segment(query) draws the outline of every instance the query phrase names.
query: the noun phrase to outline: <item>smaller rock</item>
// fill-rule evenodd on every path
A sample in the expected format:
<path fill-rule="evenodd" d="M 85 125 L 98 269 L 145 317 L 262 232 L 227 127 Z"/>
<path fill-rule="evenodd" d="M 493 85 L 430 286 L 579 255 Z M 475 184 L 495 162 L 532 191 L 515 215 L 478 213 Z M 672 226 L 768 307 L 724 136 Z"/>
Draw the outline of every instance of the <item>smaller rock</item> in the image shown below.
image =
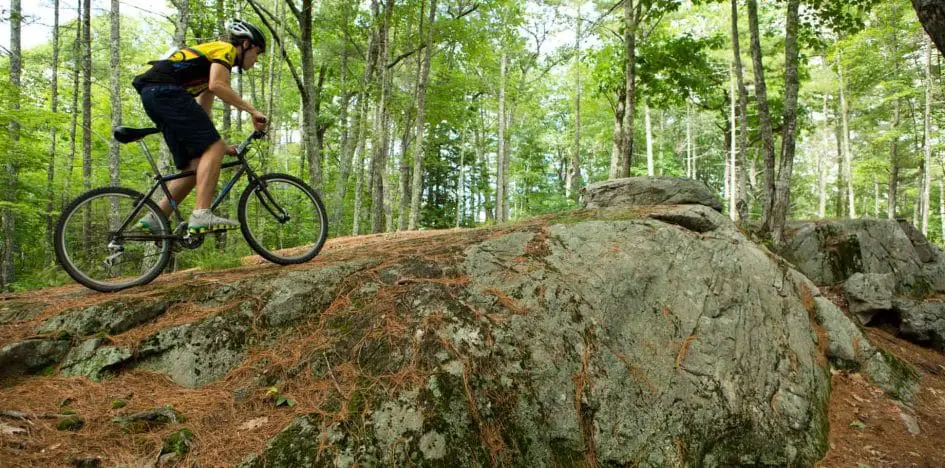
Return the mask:
<path fill-rule="evenodd" d="M 106 376 L 108 368 L 118 365 L 131 359 L 133 355 L 132 350 L 107 345 L 108 341 L 100 338 L 93 338 L 86 341 L 69 352 L 60 368 L 60 374 L 64 376 L 85 376 L 96 382 Z"/>
<path fill-rule="evenodd" d="M 896 280 L 893 274 L 855 273 L 842 285 L 848 302 L 850 312 L 856 315 L 861 324 L 868 324 L 878 312 L 890 310 L 892 306 L 891 301 L 896 284 Z"/>
<path fill-rule="evenodd" d="M 10 344 L 0 349 L 0 378 L 23 372 L 35 373 L 49 366 L 60 362 L 70 349 L 70 342 L 65 340 L 27 340 L 22 342 Z"/>
<path fill-rule="evenodd" d="M 909 220 L 903 219 L 898 219 L 897 222 L 912 243 L 921 262 L 926 263 L 935 262 L 938 258 L 938 251 L 927 239 Z"/>
<path fill-rule="evenodd" d="M 644 206 L 657 205 L 704 205 L 721 212 L 722 204 L 710 190 L 702 183 L 696 180 L 671 177 L 633 177 L 606 181 L 590 185 L 584 190 L 583 199 L 586 208 L 592 209 L 622 205 Z"/>
<path fill-rule="evenodd" d="M 130 433 L 136 433 L 147 432 L 164 425 L 173 423 L 178 424 L 186 420 L 175 410 L 168 405 L 163 407 L 154 409 L 129 415 L 120 415 L 113 418 L 112 421 L 120 425 L 123 431 Z"/>
<path fill-rule="evenodd" d="M 162 454 L 168 455 L 172 454 L 181 458 L 185 455 L 190 452 L 195 444 L 195 438 L 193 432 L 187 428 L 182 428 L 170 434 L 163 438 L 163 443 Z"/>
<path fill-rule="evenodd" d="M 75 457 L 70 461 L 70 465 L 77 468 L 96 468 L 101 466 L 102 462 L 102 457 L 98 456 L 84 456 L 80 457 Z"/>
<path fill-rule="evenodd" d="M 176 466 L 180 461 L 181 457 L 176 453 L 165 453 L 160 456 L 158 460 L 157 466 Z"/>
<path fill-rule="evenodd" d="M 913 435 L 917 435 L 921 434 L 921 430 L 917 420 L 910 410 L 909 410 L 900 404 L 899 407 L 899 414 L 900 418 L 905 425 L 909 433 Z"/>
<path fill-rule="evenodd" d="M 62 419 L 60 419 L 56 426 L 57 429 L 61 431 L 66 431 L 75 432 L 79 430 L 83 427 L 85 422 L 83 418 L 79 416 L 75 415 L 71 415 Z"/>
<path fill-rule="evenodd" d="M 922 345 L 930 346 L 941 351 L 945 352 L 945 302 L 930 301 L 896 300 L 893 305 L 900 317 L 900 332 L 904 338 Z"/>
<path fill-rule="evenodd" d="M 699 233 L 704 233 L 718 230 L 724 226 L 734 227 L 730 220 L 711 208 L 701 205 L 681 205 L 650 213 L 648 217 L 671 224 L 677 225 L 691 231 Z"/>

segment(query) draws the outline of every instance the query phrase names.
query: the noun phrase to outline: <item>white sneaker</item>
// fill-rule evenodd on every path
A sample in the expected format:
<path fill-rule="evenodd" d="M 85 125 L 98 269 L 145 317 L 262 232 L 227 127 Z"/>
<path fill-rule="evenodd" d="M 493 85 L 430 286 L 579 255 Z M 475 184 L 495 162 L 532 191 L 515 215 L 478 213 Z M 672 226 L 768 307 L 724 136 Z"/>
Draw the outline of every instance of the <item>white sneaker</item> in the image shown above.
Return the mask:
<path fill-rule="evenodd" d="M 157 217 L 154 213 L 150 213 L 144 217 L 137 222 L 137 228 L 148 232 L 151 234 L 162 234 L 161 224 Z"/>
<path fill-rule="evenodd" d="M 203 209 L 201 210 L 194 210 L 191 215 L 188 222 L 188 231 L 193 234 L 199 234 L 212 231 L 237 229 L 240 225 L 238 222 L 214 215 L 210 210 Z"/>

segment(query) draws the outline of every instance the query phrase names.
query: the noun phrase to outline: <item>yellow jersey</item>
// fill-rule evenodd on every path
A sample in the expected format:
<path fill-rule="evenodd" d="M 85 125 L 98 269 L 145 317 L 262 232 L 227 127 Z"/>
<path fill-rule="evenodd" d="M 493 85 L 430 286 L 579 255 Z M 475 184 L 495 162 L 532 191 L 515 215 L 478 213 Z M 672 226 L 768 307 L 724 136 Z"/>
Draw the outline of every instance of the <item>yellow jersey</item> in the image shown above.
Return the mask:
<path fill-rule="evenodd" d="M 177 50 L 166 59 L 150 62 L 151 67 L 143 73 L 135 77 L 133 83 L 136 89 L 140 90 L 150 84 L 173 84 L 181 86 L 191 95 L 196 96 L 207 90 L 209 82 L 211 63 L 218 63 L 231 69 L 235 66 L 237 52 L 236 47 L 228 42 L 217 41 L 197 45 Z"/>

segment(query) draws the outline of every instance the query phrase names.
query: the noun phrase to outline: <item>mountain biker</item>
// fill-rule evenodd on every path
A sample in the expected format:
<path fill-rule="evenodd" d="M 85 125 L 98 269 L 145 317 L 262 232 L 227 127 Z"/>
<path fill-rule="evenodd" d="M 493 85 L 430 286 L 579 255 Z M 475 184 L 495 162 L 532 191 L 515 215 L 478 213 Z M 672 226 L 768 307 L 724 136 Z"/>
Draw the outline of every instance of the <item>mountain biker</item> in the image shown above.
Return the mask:
<path fill-rule="evenodd" d="M 134 78 L 133 85 L 140 95 L 146 113 L 161 130 L 173 156 L 177 170 L 194 170 L 197 177 L 188 177 L 171 181 L 168 185 L 175 204 L 183 200 L 196 185 L 197 197 L 195 208 L 188 221 L 188 229 L 192 234 L 216 230 L 238 228 L 240 223 L 213 214 L 209 210 L 218 181 L 222 160 L 225 154 L 236 154 L 235 146 L 227 146 L 211 121 L 214 96 L 251 115 L 256 130 L 265 130 L 267 117 L 240 97 L 229 85 L 231 69 L 237 66 L 241 72 L 252 68 L 266 48 L 266 37 L 257 27 L 245 21 L 235 20 L 228 26 L 228 41 L 209 42 L 177 50 L 167 58 L 151 62 L 148 70 Z M 150 214 L 137 223 L 140 228 L 153 232 L 161 224 Z M 172 204 L 165 198 L 158 204 L 165 214 L 171 214 Z"/>

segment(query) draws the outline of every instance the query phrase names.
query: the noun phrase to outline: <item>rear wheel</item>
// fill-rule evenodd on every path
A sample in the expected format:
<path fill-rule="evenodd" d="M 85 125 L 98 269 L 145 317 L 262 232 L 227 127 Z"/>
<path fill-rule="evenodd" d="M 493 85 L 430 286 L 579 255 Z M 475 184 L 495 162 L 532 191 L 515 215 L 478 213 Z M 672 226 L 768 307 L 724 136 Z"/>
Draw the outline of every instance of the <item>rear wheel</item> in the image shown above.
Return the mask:
<path fill-rule="evenodd" d="M 238 215 L 244 237 L 252 249 L 265 259 L 278 264 L 287 265 L 307 262 L 316 256 L 322 248 L 327 237 L 327 214 L 318 193 L 304 182 L 296 177 L 284 174 L 265 174 L 249 185 L 241 196 L 238 207 Z"/>
<path fill-rule="evenodd" d="M 171 252 L 171 240 L 148 238 L 151 234 L 165 234 L 170 232 L 168 219 L 154 202 L 134 190 L 118 187 L 106 187 L 92 190 L 81 195 L 64 210 L 57 223 L 54 236 L 54 246 L 58 262 L 73 279 L 87 287 L 98 291 L 109 292 L 149 283 L 161 273 L 168 262 Z M 136 222 L 149 214 L 156 223 L 151 233 L 136 230 Z M 117 232 L 123 223 L 142 199 L 144 203 L 121 233 Z"/>

